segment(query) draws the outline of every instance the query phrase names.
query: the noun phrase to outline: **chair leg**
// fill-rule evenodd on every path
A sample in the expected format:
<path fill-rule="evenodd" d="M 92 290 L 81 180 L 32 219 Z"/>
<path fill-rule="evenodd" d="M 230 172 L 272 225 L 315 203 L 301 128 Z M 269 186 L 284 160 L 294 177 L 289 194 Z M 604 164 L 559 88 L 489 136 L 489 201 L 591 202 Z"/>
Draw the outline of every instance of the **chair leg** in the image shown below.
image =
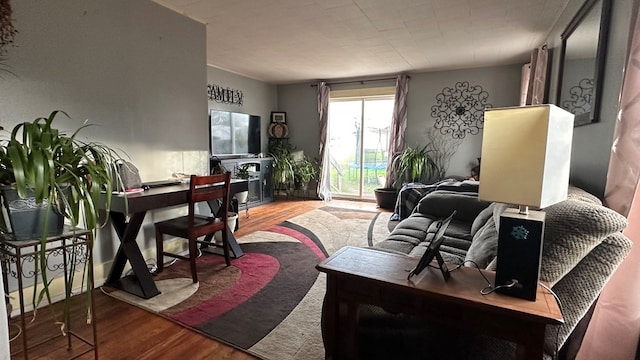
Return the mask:
<path fill-rule="evenodd" d="M 244 203 L 245 207 L 245 218 L 249 218 L 249 212 L 248 203 Z"/>
<path fill-rule="evenodd" d="M 230 248 L 228 240 L 228 235 L 229 229 L 225 227 L 225 229 L 221 230 L 222 232 L 223 249 L 225 260 L 227 266 L 230 266 Z"/>
<path fill-rule="evenodd" d="M 193 283 L 197 283 L 198 281 L 197 276 L 196 261 L 198 254 L 196 238 L 190 238 L 189 240 L 188 238 L 189 244 L 188 243 L 189 249 L 189 257 Z"/>
<path fill-rule="evenodd" d="M 159 273 L 163 271 L 164 264 L 163 245 L 163 235 L 161 231 L 156 227 L 156 255 L 157 273 Z"/>

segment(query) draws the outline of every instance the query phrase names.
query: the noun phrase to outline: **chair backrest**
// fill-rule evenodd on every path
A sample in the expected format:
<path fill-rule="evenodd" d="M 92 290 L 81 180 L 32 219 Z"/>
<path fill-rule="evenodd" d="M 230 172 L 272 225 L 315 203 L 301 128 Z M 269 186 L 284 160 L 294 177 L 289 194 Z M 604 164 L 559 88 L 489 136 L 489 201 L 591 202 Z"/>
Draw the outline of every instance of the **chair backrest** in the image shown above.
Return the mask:
<path fill-rule="evenodd" d="M 190 180 L 190 190 L 188 199 L 189 211 L 189 226 L 192 227 L 193 223 L 193 218 L 195 214 L 195 204 L 206 201 L 209 202 L 215 200 L 220 201 L 219 212 L 215 215 L 220 218 L 223 223 L 226 223 L 227 214 L 229 206 L 229 197 L 231 178 L 231 173 L 227 172 L 223 174 L 197 176 L 199 175 L 191 175 Z"/>

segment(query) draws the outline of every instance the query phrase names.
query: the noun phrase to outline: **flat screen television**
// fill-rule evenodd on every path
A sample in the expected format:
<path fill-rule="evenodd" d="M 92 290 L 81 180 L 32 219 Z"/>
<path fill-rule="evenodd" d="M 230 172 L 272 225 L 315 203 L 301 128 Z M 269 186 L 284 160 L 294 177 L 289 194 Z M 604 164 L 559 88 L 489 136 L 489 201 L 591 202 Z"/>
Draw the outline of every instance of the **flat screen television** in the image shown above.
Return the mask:
<path fill-rule="evenodd" d="M 261 152 L 260 125 L 261 120 L 260 116 L 217 110 L 210 110 L 210 151 L 212 156 L 250 155 L 254 155 Z"/>

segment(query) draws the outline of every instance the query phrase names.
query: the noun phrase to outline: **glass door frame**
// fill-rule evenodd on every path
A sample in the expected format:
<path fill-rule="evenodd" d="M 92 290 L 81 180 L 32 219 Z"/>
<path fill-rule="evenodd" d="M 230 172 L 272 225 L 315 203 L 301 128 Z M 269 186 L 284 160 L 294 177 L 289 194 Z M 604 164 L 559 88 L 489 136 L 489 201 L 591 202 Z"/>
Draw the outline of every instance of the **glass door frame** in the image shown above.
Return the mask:
<path fill-rule="evenodd" d="M 366 101 L 385 100 L 394 100 L 394 95 L 362 95 L 364 96 L 341 97 L 331 98 L 329 102 L 329 106 L 330 108 L 332 103 L 340 102 L 359 101 L 360 103 L 360 120 L 359 133 L 360 141 L 358 150 L 359 154 L 355 154 L 357 158 L 358 165 L 358 189 L 357 194 L 341 193 L 334 193 L 335 197 L 363 200 L 373 200 L 375 197 L 372 191 L 369 197 L 364 195 L 365 183 L 365 162 L 366 158 L 365 149 L 365 130 L 364 128 L 366 119 L 365 114 Z M 386 143 L 384 145 L 383 152 L 388 150 L 388 143 L 390 139 L 388 137 Z M 329 109 L 329 129 L 331 129 L 331 112 Z M 390 117 L 389 124 L 391 125 L 392 120 Z M 328 148 L 331 149 L 330 142 Z M 393 116 L 392 112 L 389 116 Z"/>

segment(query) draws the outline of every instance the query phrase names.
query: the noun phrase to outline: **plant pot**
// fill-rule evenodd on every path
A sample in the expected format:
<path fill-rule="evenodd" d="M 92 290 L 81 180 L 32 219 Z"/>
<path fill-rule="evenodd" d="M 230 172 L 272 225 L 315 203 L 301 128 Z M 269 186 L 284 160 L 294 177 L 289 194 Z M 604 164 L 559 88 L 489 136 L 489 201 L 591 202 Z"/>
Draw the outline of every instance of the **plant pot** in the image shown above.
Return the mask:
<path fill-rule="evenodd" d="M 236 198 L 239 204 L 246 204 L 247 202 L 248 195 L 248 191 L 243 191 L 235 194 L 235 198 Z"/>
<path fill-rule="evenodd" d="M 238 214 L 235 212 L 228 212 L 227 215 L 227 224 L 228 230 L 229 228 L 232 233 L 234 232 L 236 227 L 236 223 L 238 219 Z M 219 245 L 223 244 L 222 243 L 222 235 L 221 231 L 217 231 L 214 235 L 215 243 Z"/>
<path fill-rule="evenodd" d="M 46 236 L 59 235 L 62 233 L 64 222 L 64 217 L 52 206 L 45 200 L 41 204 L 37 204 L 34 197 L 20 198 L 16 190 L 10 187 L 5 187 L 1 189 L 4 206 L 2 209 L 2 221 L 3 231 L 12 234 L 14 240 L 29 240 L 41 238 L 45 231 L 46 226 Z M 47 210 L 49 213 L 48 221 L 45 225 L 45 221 L 47 214 Z"/>
<path fill-rule="evenodd" d="M 393 210 L 395 206 L 398 193 L 397 189 L 393 188 L 379 188 L 374 190 L 377 204 L 379 208 Z"/>

